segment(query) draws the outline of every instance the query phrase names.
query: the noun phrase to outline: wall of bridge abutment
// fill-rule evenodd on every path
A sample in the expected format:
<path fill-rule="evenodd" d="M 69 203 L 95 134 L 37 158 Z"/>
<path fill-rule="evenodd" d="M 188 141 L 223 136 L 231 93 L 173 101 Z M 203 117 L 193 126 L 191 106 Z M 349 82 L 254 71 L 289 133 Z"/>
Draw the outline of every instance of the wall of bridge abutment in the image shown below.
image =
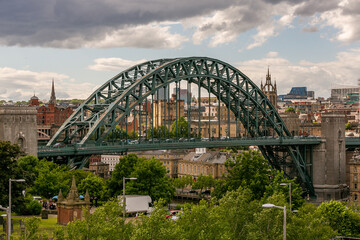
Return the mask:
<path fill-rule="evenodd" d="M 345 137 L 345 116 L 338 114 L 322 114 L 322 122 L 321 129 L 323 142 L 313 148 L 313 181 L 316 197 L 316 202 L 320 202 L 334 200 L 347 200 L 349 195 L 349 189 L 346 183 L 346 160 Z"/>

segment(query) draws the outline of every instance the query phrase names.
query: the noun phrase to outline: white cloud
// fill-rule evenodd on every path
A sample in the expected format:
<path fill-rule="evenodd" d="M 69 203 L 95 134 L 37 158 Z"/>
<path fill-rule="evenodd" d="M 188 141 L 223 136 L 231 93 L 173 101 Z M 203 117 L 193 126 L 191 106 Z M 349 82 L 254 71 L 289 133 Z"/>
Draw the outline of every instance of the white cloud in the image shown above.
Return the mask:
<path fill-rule="evenodd" d="M 248 76 L 259 86 L 261 81 L 265 82 L 265 77 L 267 70 L 267 66 L 270 66 L 270 72 L 272 76 L 272 80 L 277 82 L 278 94 L 285 94 L 290 91 L 291 87 L 300 86 L 306 86 L 308 90 L 313 90 L 317 96 L 329 97 L 331 87 L 335 87 L 339 84 L 357 86 L 357 80 L 360 76 L 360 70 L 358 67 L 360 64 L 360 48 L 344 52 L 340 52 L 334 61 L 316 63 L 308 61 L 301 61 L 297 63 L 293 63 L 270 52 L 265 58 L 260 59 L 256 59 L 240 62 L 236 64 L 239 70 Z"/>
<path fill-rule="evenodd" d="M 182 44 L 188 40 L 188 38 L 179 34 L 174 34 L 170 33 L 170 26 L 161 26 L 164 24 L 147 24 L 149 25 L 144 25 L 129 27 L 122 29 L 116 30 L 112 32 L 106 34 L 104 38 L 93 41 L 87 42 L 84 47 L 97 48 L 106 48 L 127 47 L 150 48 L 180 48 Z"/>
<path fill-rule="evenodd" d="M 51 91 L 51 82 L 54 78 L 56 96 L 58 99 L 73 98 L 87 98 L 90 94 L 94 86 L 89 83 L 79 83 L 74 81 L 68 76 L 63 74 L 48 72 L 35 72 L 28 70 L 22 70 L 6 67 L 0 68 L 0 84 L 5 91 L 0 91 L 0 99 L 11 100 L 28 100 L 35 94 L 42 100 L 49 100 Z"/>
<path fill-rule="evenodd" d="M 137 60 L 133 61 L 120 58 L 99 58 L 94 60 L 95 64 L 90 66 L 89 65 L 89 69 L 99 71 L 114 71 L 119 72 L 133 66 L 143 62 L 144 62 L 148 61 L 145 59 Z"/>

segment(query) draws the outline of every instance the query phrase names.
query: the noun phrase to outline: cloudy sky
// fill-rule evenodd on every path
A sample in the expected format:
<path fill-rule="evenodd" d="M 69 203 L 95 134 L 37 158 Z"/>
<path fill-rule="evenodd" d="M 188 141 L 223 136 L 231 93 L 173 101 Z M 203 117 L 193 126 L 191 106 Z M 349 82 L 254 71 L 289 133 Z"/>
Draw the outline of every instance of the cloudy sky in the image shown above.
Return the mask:
<path fill-rule="evenodd" d="M 277 82 L 279 95 L 288 93 L 292 86 L 305 86 L 319 96 L 329 97 L 331 87 L 355 86 L 360 75 L 360 0 L 181 0 L 0 0 L 0 99 L 11 100 L 28 100 L 34 93 L 41 99 L 48 100 L 50 96 L 51 80 L 55 80 L 56 96 L 61 99 L 70 98 L 86 98 L 100 85 L 127 67 L 146 60 L 171 57 L 204 56 L 216 58 L 232 64 L 258 84 L 264 80 L 268 65 L 273 78 Z"/>

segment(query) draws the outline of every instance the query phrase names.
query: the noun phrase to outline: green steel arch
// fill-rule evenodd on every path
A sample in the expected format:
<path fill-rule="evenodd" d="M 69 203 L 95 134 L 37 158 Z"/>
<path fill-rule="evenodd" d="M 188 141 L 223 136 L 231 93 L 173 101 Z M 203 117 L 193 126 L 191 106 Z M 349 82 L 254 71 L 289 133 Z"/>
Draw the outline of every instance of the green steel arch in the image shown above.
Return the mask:
<path fill-rule="evenodd" d="M 198 93 L 201 97 L 201 88 L 214 96 L 231 110 L 238 121 L 240 121 L 248 135 L 252 137 L 262 137 L 271 136 L 275 138 L 291 137 L 290 133 L 279 115 L 265 95 L 247 76 L 234 67 L 220 60 L 204 57 L 191 57 L 187 58 L 163 59 L 151 61 L 136 65 L 120 73 L 105 83 L 90 96 L 72 115 L 61 127 L 46 146 L 50 146 L 61 141 L 68 143 L 77 142 L 81 145 L 93 141 L 100 143 L 106 140 L 107 136 L 113 131 L 119 123 L 127 119 L 131 111 L 136 110 L 140 104 L 145 103 L 161 89 L 166 89 L 170 84 L 185 81 L 189 84 L 194 84 L 198 86 Z M 314 193 L 312 182 L 305 162 L 299 149 L 293 146 L 287 146 L 280 149 L 275 146 L 258 146 L 263 154 L 274 168 L 283 170 L 289 177 L 298 176 L 308 189 L 310 194 Z M 200 130 L 200 117 L 199 119 L 199 132 Z"/>

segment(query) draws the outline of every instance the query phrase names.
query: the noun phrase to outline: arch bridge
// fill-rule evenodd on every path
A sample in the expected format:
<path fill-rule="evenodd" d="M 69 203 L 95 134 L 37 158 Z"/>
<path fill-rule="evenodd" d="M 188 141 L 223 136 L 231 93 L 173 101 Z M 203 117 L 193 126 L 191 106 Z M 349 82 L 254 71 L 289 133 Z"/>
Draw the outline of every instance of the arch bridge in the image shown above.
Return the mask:
<path fill-rule="evenodd" d="M 72 164 L 84 164 L 84 156 L 111 152 L 122 153 L 129 151 L 205 147 L 257 146 L 272 167 L 283 171 L 289 177 L 297 177 L 310 194 L 314 196 L 314 189 L 312 181 L 312 161 L 311 148 L 320 142 L 320 138 L 304 138 L 292 136 L 274 107 L 260 89 L 243 73 L 229 64 L 216 59 L 204 57 L 189 57 L 187 58 L 161 59 L 145 62 L 134 66 L 118 74 L 106 82 L 88 97 L 84 103 L 68 118 L 46 146 L 39 148 L 39 157 L 68 158 Z M 82 159 L 77 161 L 73 159 Z"/>

